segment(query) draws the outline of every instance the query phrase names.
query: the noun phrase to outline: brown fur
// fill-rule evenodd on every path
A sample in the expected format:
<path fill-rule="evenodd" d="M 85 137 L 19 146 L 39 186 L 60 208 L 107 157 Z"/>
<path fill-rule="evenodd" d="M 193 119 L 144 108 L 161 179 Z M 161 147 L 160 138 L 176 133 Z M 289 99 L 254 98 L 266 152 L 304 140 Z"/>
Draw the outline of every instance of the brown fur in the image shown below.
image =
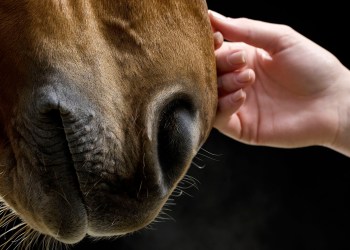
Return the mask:
<path fill-rule="evenodd" d="M 137 230 L 147 225 L 155 218 L 177 184 L 185 174 L 194 156 L 209 134 L 215 114 L 216 104 L 216 75 L 211 28 L 207 16 L 207 8 L 204 0 L 144 0 L 79 0 L 75 1 L 61 0 L 1 0 L 0 8 L 0 196 L 31 228 L 65 243 L 76 243 L 88 234 L 94 236 L 105 236 L 120 235 Z M 157 145 L 160 141 L 171 144 L 181 155 L 179 163 L 171 167 L 161 166 L 159 157 L 171 165 L 172 153 L 165 149 L 166 156 L 157 156 L 163 149 Z M 159 130 L 171 138 L 159 138 Z M 186 125 L 177 127 L 177 121 Z M 172 118 L 164 118 L 168 113 Z M 170 111 L 164 108 L 171 105 Z"/>

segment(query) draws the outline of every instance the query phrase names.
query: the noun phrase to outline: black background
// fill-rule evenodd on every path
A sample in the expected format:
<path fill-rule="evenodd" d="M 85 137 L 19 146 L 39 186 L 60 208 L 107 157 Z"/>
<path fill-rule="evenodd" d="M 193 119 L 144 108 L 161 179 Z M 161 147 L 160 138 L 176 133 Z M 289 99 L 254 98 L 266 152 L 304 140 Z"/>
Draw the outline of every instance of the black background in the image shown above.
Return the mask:
<path fill-rule="evenodd" d="M 137 250 L 141 249 L 164 250 L 194 250 L 198 249 L 235 250 L 326 250 L 350 249 L 350 207 L 349 203 L 350 179 L 350 159 L 326 148 L 314 147 L 299 149 L 280 149 L 243 145 L 220 134 L 214 129 L 203 148 L 216 155 L 211 160 L 199 154 L 194 162 L 205 165 L 205 169 L 200 169 L 193 165 L 188 174 L 196 178 L 200 182 L 198 190 L 194 188 L 186 190 L 191 196 L 186 195 L 176 198 L 176 204 L 168 214 L 175 219 L 153 224 L 152 229 L 145 230 L 117 239 L 103 239 L 98 241 L 86 239 L 70 249 L 96 249 Z M 231 17 L 247 17 L 271 22 L 287 24 L 333 53 L 349 68 L 350 64 L 349 33 L 349 14 L 345 13 L 348 8 L 339 1 L 326 2 L 306 7 L 304 2 L 298 3 L 293 1 L 274 3 L 263 1 L 256 3 L 244 1 L 207 0 L 209 8 Z M 205 150 L 199 152 L 208 155 Z"/>

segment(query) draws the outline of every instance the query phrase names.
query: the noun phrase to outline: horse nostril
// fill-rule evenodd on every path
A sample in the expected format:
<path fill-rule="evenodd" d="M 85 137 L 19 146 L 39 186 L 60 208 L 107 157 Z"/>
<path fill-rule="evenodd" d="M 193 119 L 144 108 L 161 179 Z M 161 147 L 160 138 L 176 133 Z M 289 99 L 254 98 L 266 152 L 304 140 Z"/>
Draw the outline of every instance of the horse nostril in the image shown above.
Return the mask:
<path fill-rule="evenodd" d="M 165 183 L 169 185 L 173 184 L 172 182 L 178 178 L 184 170 L 184 168 L 193 152 L 192 148 L 194 144 L 193 136 L 195 124 L 195 113 L 196 113 L 192 104 L 188 99 L 177 99 L 167 104 L 161 113 L 158 126 L 157 141 L 158 160 L 163 174 Z"/>

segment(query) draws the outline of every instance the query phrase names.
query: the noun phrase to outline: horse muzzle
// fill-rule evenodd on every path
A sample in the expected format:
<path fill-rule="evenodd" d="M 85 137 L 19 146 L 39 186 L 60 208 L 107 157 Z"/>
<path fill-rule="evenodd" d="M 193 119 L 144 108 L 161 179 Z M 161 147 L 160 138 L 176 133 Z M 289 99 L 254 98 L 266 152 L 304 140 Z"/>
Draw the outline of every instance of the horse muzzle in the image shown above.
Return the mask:
<path fill-rule="evenodd" d="M 18 114 L 15 124 L 14 145 L 18 145 L 17 162 L 25 174 L 33 176 L 29 181 L 23 178 L 24 184 L 33 187 L 26 190 L 26 197 L 31 197 L 18 206 L 18 211 L 33 228 L 66 243 L 76 243 L 88 234 L 99 237 L 125 234 L 142 228 L 154 220 L 179 181 L 183 177 L 199 147 L 199 132 L 198 111 L 192 97 L 180 88 L 176 88 L 160 93 L 144 105 L 144 112 L 138 115 L 122 112 L 107 116 L 94 100 L 89 100 L 81 92 L 60 84 L 45 85 L 32 92 L 32 104 L 19 108 L 24 112 Z M 17 204 L 11 204 L 15 209 Z M 33 210 L 29 213 L 27 207 Z M 127 122 L 133 119 L 133 123 Z"/>

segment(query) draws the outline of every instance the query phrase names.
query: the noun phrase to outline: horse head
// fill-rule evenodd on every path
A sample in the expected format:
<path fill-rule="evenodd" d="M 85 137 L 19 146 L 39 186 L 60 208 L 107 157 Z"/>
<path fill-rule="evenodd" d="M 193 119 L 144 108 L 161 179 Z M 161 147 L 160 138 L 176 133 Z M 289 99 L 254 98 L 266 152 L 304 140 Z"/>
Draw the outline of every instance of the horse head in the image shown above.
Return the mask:
<path fill-rule="evenodd" d="M 29 228 L 67 244 L 79 242 L 87 235 L 98 237 L 121 235 L 143 228 L 155 219 L 171 194 L 188 169 L 192 160 L 209 135 L 215 114 L 217 101 L 215 60 L 210 22 L 207 16 L 207 6 L 204 0 L 147 0 L 143 1 L 135 0 L 50 0 L 46 1 L 26 0 L 2 0 L 0 5 L 0 195 L 3 201 Z"/>

